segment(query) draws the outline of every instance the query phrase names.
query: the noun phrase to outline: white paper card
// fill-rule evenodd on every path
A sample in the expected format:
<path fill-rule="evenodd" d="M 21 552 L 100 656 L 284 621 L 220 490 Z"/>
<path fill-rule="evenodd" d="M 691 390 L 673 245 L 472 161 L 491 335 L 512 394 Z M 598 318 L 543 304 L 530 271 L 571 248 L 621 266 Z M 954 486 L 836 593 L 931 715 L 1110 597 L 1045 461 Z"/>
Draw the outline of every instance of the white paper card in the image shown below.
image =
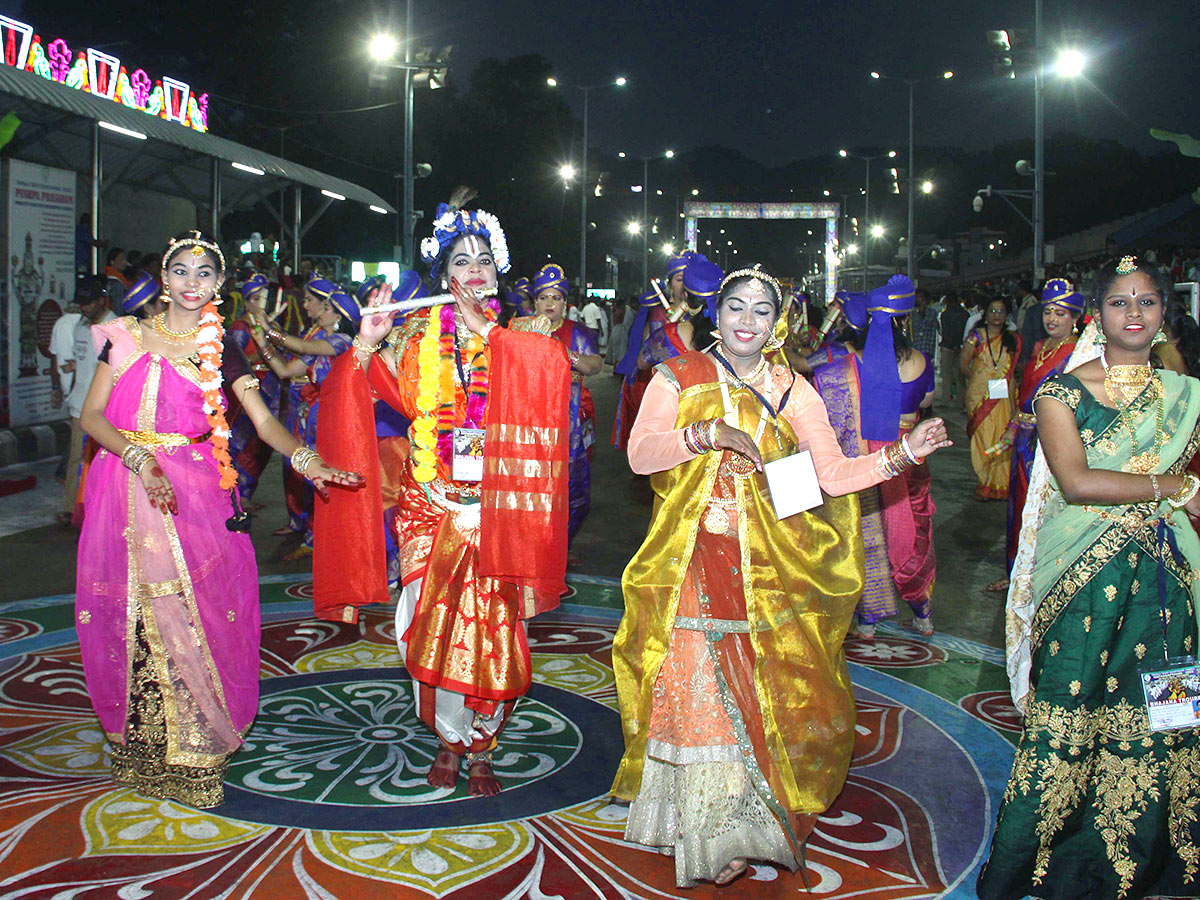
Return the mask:
<path fill-rule="evenodd" d="M 1200 724 L 1200 667 L 1193 658 L 1171 660 L 1165 667 L 1140 672 L 1147 708 L 1150 731 L 1162 731 L 1180 728 L 1193 728 Z"/>
<path fill-rule="evenodd" d="M 988 399 L 1005 399 L 1009 397 L 1008 379 L 988 379 Z"/>
<path fill-rule="evenodd" d="M 452 478 L 456 481 L 481 481 L 483 474 L 484 450 L 484 429 L 465 428 L 459 427 L 453 430 Z"/>
<path fill-rule="evenodd" d="M 823 497 L 810 451 L 805 449 L 773 461 L 764 463 L 764 473 L 772 502 L 778 519 L 783 519 L 823 504 Z"/>

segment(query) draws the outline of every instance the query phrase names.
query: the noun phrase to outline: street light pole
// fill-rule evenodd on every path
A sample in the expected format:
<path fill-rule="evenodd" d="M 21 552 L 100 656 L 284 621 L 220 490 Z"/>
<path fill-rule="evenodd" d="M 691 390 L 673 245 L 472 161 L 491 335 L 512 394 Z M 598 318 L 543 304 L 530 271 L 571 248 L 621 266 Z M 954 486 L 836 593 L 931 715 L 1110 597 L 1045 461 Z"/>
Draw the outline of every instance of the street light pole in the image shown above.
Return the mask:
<path fill-rule="evenodd" d="M 906 250 L 907 266 L 906 273 L 911 282 L 914 277 L 914 204 L 915 182 L 914 155 L 914 96 L 917 79 L 906 79 L 909 89 L 909 145 L 908 176 L 907 231 Z"/>
<path fill-rule="evenodd" d="M 578 282 L 583 302 L 586 302 L 587 290 L 586 248 L 588 224 L 587 214 L 588 160 L 588 118 L 589 98 L 592 87 L 581 87 L 584 98 L 582 148 L 581 173 L 581 224 L 579 278 Z"/>
<path fill-rule="evenodd" d="M 873 157 L 864 157 L 866 165 L 865 186 L 865 198 L 864 221 L 863 229 L 860 229 L 864 237 L 863 246 L 863 270 L 862 289 L 865 293 L 867 289 L 870 241 L 871 237 L 870 230 L 869 210 L 870 190 L 870 163 Z"/>
<path fill-rule="evenodd" d="M 648 195 L 649 191 L 648 178 L 648 167 L 649 157 L 643 157 L 644 168 L 642 189 L 643 197 L 642 229 L 643 239 L 643 287 L 649 284 L 648 269 L 648 238 L 649 234 L 648 223 Z"/>
<path fill-rule="evenodd" d="M 1034 281 L 1040 279 L 1044 269 L 1044 199 L 1045 183 L 1044 160 L 1044 116 L 1043 93 L 1044 62 L 1043 53 L 1043 25 L 1042 20 L 1043 0 L 1035 0 L 1035 58 L 1034 75 L 1035 97 L 1035 140 L 1033 222 L 1034 241 L 1033 254 Z"/>
<path fill-rule="evenodd" d="M 402 213 L 403 221 L 403 251 L 404 265 L 408 268 L 414 268 L 415 258 L 413 251 L 414 215 L 414 150 L 413 146 L 414 132 L 414 71 L 411 67 L 413 60 L 413 0 L 407 0 L 405 34 L 405 115 L 404 138 L 404 200 Z"/>

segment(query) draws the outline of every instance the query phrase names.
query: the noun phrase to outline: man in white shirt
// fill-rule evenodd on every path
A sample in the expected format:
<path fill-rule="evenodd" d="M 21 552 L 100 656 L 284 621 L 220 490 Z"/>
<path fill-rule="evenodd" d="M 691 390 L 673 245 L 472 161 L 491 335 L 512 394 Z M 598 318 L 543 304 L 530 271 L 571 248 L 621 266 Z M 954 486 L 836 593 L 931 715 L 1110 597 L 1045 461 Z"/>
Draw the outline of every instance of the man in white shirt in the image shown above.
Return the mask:
<path fill-rule="evenodd" d="M 73 329 L 82 316 L 73 302 L 53 326 L 50 343 L 52 388 L 51 403 L 54 408 L 61 408 L 67 395 L 71 393 L 74 384 Z"/>
<path fill-rule="evenodd" d="M 583 324 L 595 331 L 598 337 L 599 346 L 602 352 L 606 347 L 608 334 L 608 318 L 604 309 L 598 304 L 594 298 L 589 297 L 586 305 L 582 308 L 581 313 Z"/>
<path fill-rule="evenodd" d="M 60 523 L 69 525 L 74 510 L 82 459 L 83 434 L 80 421 L 83 405 L 98 365 L 98 353 L 92 341 L 91 330 L 92 326 L 115 318 L 110 308 L 109 295 L 102 276 L 87 276 L 78 280 L 75 299 L 80 309 L 80 315 L 69 333 L 71 337 L 71 358 L 73 362 L 73 384 L 66 401 L 71 420 L 70 442 L 65 474 L 63 511 L 59 516 Z"/>

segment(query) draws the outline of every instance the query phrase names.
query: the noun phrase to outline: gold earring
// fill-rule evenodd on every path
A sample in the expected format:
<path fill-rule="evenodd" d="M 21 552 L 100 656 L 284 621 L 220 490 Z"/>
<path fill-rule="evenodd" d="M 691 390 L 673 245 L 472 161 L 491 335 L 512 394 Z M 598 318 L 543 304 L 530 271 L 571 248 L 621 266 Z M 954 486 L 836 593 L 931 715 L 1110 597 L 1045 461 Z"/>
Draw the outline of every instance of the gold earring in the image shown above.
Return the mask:
<path fill-rule="evenodd" d="M 768 339 L 764 345 L 763 350 L 767 352 L 772 352 L 781 349 L 784 345 L 784 340 L 773 335 L 772 337 Z"/>

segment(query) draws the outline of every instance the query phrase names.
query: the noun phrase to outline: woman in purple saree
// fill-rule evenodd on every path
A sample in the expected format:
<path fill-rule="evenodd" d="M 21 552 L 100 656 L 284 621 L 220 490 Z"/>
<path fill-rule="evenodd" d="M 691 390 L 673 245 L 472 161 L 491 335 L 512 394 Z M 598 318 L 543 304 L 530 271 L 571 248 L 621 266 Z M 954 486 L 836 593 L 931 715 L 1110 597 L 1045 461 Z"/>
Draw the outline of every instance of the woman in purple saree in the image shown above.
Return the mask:
<path fill-rule="evenodd" d="M 83 410 L 83 428 L 102 445 L 89 472 L 77 567 L 76 622 L 88 692 L 111 747 L 114 780 L 148 795 L 208 808 L 223 802 L 223 774 L 255 715 L 258 697 L 259 634 L 258 581 L 253 550 L 241 516 L 230 517 L 236 473 L 231 466 L 221 384 L 239 401 L 265 441 L 285 455 L 321 489 L 327 481 L 357 485 L 357 476 L 332 470 L 287 433 L 263 403 L 251 370 L 236 344 L 225 341 L 214 298 L 225 273 L 218 246 L 195 232 L 172 242 L 163 260 L 163 283 L 171 303 L 163 314 L 143 322 L 128 316 L 92 329 L 100 362 Z"/>

